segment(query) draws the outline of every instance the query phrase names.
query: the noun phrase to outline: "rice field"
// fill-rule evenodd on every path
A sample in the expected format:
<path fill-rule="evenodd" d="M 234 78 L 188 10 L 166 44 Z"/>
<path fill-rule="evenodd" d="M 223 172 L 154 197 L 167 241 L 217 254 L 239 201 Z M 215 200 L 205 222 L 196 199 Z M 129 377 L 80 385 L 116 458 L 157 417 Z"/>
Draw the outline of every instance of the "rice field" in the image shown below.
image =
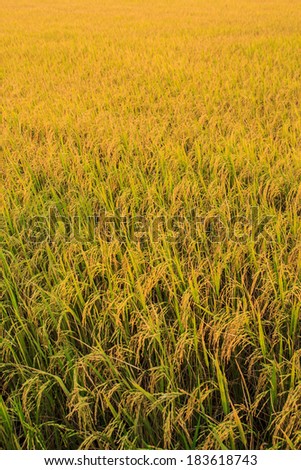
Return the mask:
<path fill-rule="evenodd" d="M 0 150 L 0 247 L 1 353 L 0 448 L 10 449 L 301 449 L 301 80 L 301 1 L 295 0 L 0 0 L 1 145 Z"/>

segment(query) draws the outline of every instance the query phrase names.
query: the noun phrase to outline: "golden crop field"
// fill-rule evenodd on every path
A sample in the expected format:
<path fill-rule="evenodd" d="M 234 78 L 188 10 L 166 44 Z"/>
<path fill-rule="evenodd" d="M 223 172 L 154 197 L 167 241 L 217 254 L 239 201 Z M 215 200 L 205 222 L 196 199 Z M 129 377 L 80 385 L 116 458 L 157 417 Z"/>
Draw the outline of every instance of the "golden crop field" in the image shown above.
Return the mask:
<path fill-rule="evenodd" d="M 1 151 L 0 244 L 1 351 L 0 448 L 12 449 L 301 449 L 301 38 L 301 0 L 0 0 Z"/>

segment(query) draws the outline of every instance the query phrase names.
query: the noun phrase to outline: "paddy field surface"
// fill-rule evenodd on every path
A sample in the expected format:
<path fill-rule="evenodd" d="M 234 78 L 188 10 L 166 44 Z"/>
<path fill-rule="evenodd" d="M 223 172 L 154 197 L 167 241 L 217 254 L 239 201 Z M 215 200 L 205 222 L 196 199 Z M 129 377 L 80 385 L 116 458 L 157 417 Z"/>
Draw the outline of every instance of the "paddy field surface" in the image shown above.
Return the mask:
<path fill-rule="evenodd" d="M 0 150 L 0 247 L 1 353 L 0 448 L 6 449 L 301 449 L 301 340 L 300 336 L 301 276 L 301 0 L 0 0 L 1 145 Z"/>

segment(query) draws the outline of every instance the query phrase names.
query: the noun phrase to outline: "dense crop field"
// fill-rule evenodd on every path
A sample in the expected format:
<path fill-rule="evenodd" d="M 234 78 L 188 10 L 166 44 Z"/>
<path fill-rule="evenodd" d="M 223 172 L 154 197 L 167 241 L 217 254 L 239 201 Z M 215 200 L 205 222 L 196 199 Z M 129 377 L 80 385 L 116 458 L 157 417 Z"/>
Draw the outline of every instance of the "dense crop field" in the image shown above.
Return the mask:
<path fill-rule="evenodd" d="M 295 0 L 0 0 L 1 155 L 1 222 L 0 247 L 1 354 L 0 448 L 12 449 L 301 449 L 301 340 L 300 336 L 301 278 L 301 1 Z"/>

